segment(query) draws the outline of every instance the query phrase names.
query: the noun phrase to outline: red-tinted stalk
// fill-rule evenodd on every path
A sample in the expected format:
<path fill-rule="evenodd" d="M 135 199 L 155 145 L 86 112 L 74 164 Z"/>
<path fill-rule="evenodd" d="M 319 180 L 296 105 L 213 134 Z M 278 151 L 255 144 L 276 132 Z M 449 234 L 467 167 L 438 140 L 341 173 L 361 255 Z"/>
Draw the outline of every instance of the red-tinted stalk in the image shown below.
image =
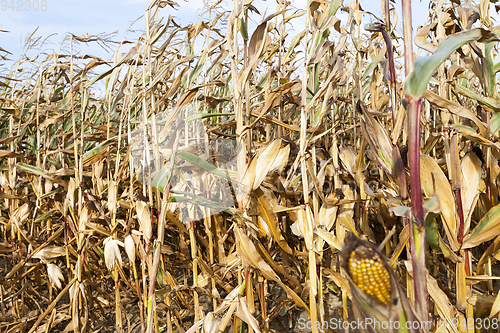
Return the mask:
<path fill-rule="evenodd" d="M 405 95 L 406 99 L 408 112 L 408 125 L 409 129 L 408 142 L 408 157 L 410 173 L 411 199 L 413 217 L 412 221 L 414 225 L 410 229 L 410 250 L 413 269 L 414 305 L 418 318 L 424 322 L 428 320 L 428 305 L 426 279 L 426 263 L 425 254 L 426 248 L 424 220 L 420 174 L 420 115 L 422 106 L 420 99 L 416 99 L 409 95 Z M 403 16 L 403 25 L 405 56 L 405 73 L 407 77 L 414 69 L 411 9 L 411 0 L 402 0 Z"/>
<path fill-rule="evenodd" d="M 424 216 L 423 215 L 423 208 L 420 173 L 420 125 L 421 101 L 412 99 L 413 98 L 407 96 L 408 107 L 409 125 L 408 148 L 409 146 L 408 156 L 410 175 L 411 196 L 412 208 L 413 213 L 416 225 L 419 227 L 423 227 Z"/>
<path fill-rule="evenodd" d="M 391 95 L 392 115 L 393 127 L 396 123 L 397 103 L 396 78 L 394 60 L 393 50 L 392 45 L 392 41 L 389 34 L 390 32 L 390 21 L 387 17 L 385 25 L 379 24 L 375 24 L 371 25 L 366 28 L 369 31 L 374 31 L 382 33 L 386 47 L 388 55 L 389 66 L 390 78 L 390 91 Z"/>
<path fill-rule="evenodd" d="M 462 245 L 463 241 L 464 227 L 464 217 L 462 204 L 461 193 L 461 189 L 459 188 L 455 188 L 454 190 L 457 206 L 457 210 L 459 221 L 459 227 L 458 231 L 457 240 L 460 245 Z"/>

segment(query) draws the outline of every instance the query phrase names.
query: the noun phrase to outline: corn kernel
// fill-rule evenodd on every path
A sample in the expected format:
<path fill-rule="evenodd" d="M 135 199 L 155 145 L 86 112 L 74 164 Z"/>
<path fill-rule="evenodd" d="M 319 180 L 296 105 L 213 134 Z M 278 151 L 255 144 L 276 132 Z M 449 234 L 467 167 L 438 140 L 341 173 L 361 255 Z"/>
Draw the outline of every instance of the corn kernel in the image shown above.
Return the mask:
<path fill-rule="evenodd" d="M 369 247 L 359 246 L 350 253 L 348 264 L 349 273 L 353 281 L 361 290 L 370 295 L 373 296 L 385 304 L 389 304 L 391 297 L 391 286 L 390 275 L 385 267 L 379 254 Z"/>

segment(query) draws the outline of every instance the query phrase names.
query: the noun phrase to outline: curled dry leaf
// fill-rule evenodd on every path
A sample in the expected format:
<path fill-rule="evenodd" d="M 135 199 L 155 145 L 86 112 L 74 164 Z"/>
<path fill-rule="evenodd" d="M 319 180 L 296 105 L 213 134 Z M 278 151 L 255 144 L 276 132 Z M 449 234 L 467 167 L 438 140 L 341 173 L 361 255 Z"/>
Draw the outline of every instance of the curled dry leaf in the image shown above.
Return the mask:
<path fill-rule="evenodd" d="M 81 214 L 78 219 L 79 220 L 78 227 L 79 231 L 84 231 L 86 228 L 87 224 L 90 219 L 90 213 L 88 208 L 86 207 L 88 206 L 83 206 Z"/>
<path fill-rule="evenodd" d="M 135 262 L 135 244 L 132 235 L 127 235 L 129 236 L 125 237 L 124 244 L 125 250 L 129 259 L 131 262 Z"/>
<path fill-rule="evenodd" d="M 108 188 L 108 206 L 113 215 L 116 214 L 117 206 L 117 195 L 118 185 L 116 181 L 114 180 L 110 180 Z"/>
<path fill-rule="evenodd" d="M 243 185 L 247 188 L 253 190 L 258 188 L 268 174 L 278 169 L 287 163 L 290 150 L 290 146 L 287 145 L 281 149 L 282 141 L 283 140 L 279 139 L 274 141 L 269 145 L 260 153 L 257 154 L 247 166 L 242 181 Z"/>
<path fill-rule="evenodd" d="M 48 262 L 47 267 L 47 271 L 49 279 L 50 282 L 52 286 L 55 286 L 60 289 L 62 288 L 61 281 L 63 281 L 64 277 L 61 270 L 57 265 Z"/>
<path fill-rule="evenodd" d="M 70 207 L 72 211 L 74 211 L 75 199 L 75 197 L 76 183 L 74 178 L 71 178 L 68 184 L 68 189 L 66 197 L 66 202 L 67 202 L 69 209 Z"/>
<path fill-rule="evenodd" d="M 150 210 L 147 204 L 148 203 L 146 203 L 142 201 L 138 201 L 136 204 L 136 208 L 137 216 L 138 219 L 140 224 L 140 228 L 143 233 L 145 238 L 148 242 L 151 240 L 152 236 L 152 223 L 151 219 Z"/>
<path fill-rule="evenodd" d="M 26 203 L 21 206 L 15 210 L 11 217 L 12 222 L 16 227 L 20 228 L 24 221 L 28 218 L 30 211 L 30 206 Z"/>
<path fill-rule="evenodd" d="M 106 266 L 110 272 L 111 271 L 113 270 L 115 266 L 115 262 L 118 261 L 118 262 L 121 267 L 122 263 L 122 260 L 119 248 L 119 245 L 124 245 L 121 242 L 111 237 L 109 237 L 103 242 L 105 243 L 104 248 L 104 254 Z"/>
<path fill-rule="evenodd" d="M 50 179 L 46 179 L 45 181 L 44 190 L 45 192 L 43 193 L 49 193 L 53 188 L 53 183 Z M 54 173 L 56 170 L 55 166 L 53 165 L 51 165 L 50 170 L 51 173 Z"/>
<path fill-rule="evenodd" d="M 51 260 L 61 256 L 65 255 L 65 249 L 62 247 L 50 246 L 48 246 L 40 250 L 35 254 L 34 253 L 33 258 L 36 258 L 41 260 L 44 262 L 50 262 Z"/>
<path fill-rule="evenodd" d="M 270 202 L 262 189 L 258 188 L 254 190 L 255 206 L 258 214 L 260 218 L 265 224 L 264 230 L 270 230 L 272 235 L 275 240 L 286 253 L 292 254 L 293 252 L 283 236 L 279 227 L 278 220 L 273 212 L 273 210 Z"/>
<path fill-rule="evenodd" d="M 375 244 L 357 238 L 353 233 L 349 233 L 346 237 L 342 251 L 340 252 L 341 266 L 349 283 L 354 308 L 357 312 L 358 320 L 367 322 L 368 317 L 377 321 L 384 322 L 391 320 L 399 322 L 399 327 L 404 327 L 409 322 L 413 322 L 416 320 L 414 310 L 410 305 L 405 293 L 397 282 L 397 278 L 389 264 L 386 257 L 383 255 Z M 419 328 L 411 327 L 403 331 L 413 333 L 420 332 Z M 388 330 L 374 326 L 372 331 L 382 333 Z"/>
<path fill-rule="evenodd" d="M 440 44 L 436 50 L 432 55 L 419 57 L 415 61 L 415 70 L 406 78 L 404 89 L 406 94 L 410 95 L 415 98 L 419 98 L 423 95 L 432 76 L 441 64 L 457 49 L 466 44 L 476 41 L 487 43 L 499 39 L 490 31 L 485 30 L 481 28 L 475 28 L 473 29 L 459 32 L 449 36 L 443 41 Z"/>
<path fill-rule="evenodd" d="M 351 175 L 353 178 L 356 171 L 356 166 L 357 156 L 350 147 L 346 146 L 341 146 L 339 150 L 339 156 L 342 162 L 346 168 L 347 170 Z"/>
<path fill-rule="evenodd" d="M 414 40 L 416 45 L 421 48 L 431 53 L 435 52 L 437 48 L 437 46 L 432 44 L 427 41 L 429 36 L 429 31 L 433 29 L 434 29 L 437 24 L 438 23 L 433 23 L 428 25 L 421 27 L 417 30 L 416 35 Z"/>

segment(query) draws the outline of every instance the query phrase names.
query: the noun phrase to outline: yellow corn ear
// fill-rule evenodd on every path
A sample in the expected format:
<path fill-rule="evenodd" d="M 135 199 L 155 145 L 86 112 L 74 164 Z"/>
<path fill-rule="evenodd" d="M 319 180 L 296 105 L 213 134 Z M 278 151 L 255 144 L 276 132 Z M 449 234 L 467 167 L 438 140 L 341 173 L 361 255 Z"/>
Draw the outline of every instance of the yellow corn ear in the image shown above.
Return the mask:
<path fill-rule="evenodd" d="M 385 304 L 389 304 L 391 297 L 391 280 L 390 275 L 383 262 L 379 254 L 369 247 L 359 246 L 352 251 L 349 257 L 348 266 L 349 273 L 354 283 L 364 292 L 376 298 Z"/>

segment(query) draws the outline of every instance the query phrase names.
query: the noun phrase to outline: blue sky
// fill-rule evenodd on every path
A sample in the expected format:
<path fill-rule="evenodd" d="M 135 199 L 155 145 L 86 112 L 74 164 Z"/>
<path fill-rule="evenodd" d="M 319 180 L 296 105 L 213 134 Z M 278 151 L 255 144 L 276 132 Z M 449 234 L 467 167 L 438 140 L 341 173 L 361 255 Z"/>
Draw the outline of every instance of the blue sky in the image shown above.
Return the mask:
<path fill-rule="evenodd" d="M 150 2 L 149 0 L 106 0 L 102 1 L 92 0 L 88 1 L 60 0 L 30 0 L 15 0 L 15 11 L 10 6 L 13 0 L 2 0 L 0 10 L 0 30 L 7 30 L 9 33 L 0 33 L 0 46 L 13 54 L 8 57 L 13 60 L 18 59 L 27 36 L 38 28 L 35 36 L 44 38 L 53 35 L 41 49 L 50 53 L 59 51 L 61 41 L 70 33 L 81 36 L 85 33 L 91 35 L 118 31 L 113 40 L 120 41 L 127 39 L 134 40 L 138 35 L 130 32 L 126 33 L 131 24 L 143 15 Z M 203 0 L 177 0 L 180 6 L 177 11 L 168 6 L 162 9 L 160 13 L 165 16 L 172 15 L 176 17 L 176 21 L 182 25 L 197 21 L 203 4 Z M 106 60 L 110 60 L 113 55 L 94 43 L 89 45 L 81 45 L 77 46 L 81 54 L 91 54 L 99 56 Z M 381 15 L 380 1 L 361 0 L 361 4 L 364 9 Z M 274 12 L 277 2 L 256 0 L 253 4 L 263 13 L 268 6 L 268 13 Z M 414 13 L 426 13 L 428 1 L 414 2 Z M 307 0 L 292 0 L 292 5 L 300 9 L 305 8 Z M 133 24 L 132 29 L 141 30 L 144 26 L 144 17 Z M 414 15 L 415 24 L 422 23 L 425 18 L 420 15 Z M 229 10 L 232 6 L 232 1 L 223 0 L 222 5 Z M 40 6 L 45 3 L 44 11 L 39 8 L 36 12 L 34 7 L 37 2 Z M 302 31 L 303 27 L 296 27 L 296 31 Z M 29 2 L 32 10 L 27 10 Z M 345 5 L 350 1 L 344 1 Z M 24 6 L 18 6 L 21 2 Z"/>

